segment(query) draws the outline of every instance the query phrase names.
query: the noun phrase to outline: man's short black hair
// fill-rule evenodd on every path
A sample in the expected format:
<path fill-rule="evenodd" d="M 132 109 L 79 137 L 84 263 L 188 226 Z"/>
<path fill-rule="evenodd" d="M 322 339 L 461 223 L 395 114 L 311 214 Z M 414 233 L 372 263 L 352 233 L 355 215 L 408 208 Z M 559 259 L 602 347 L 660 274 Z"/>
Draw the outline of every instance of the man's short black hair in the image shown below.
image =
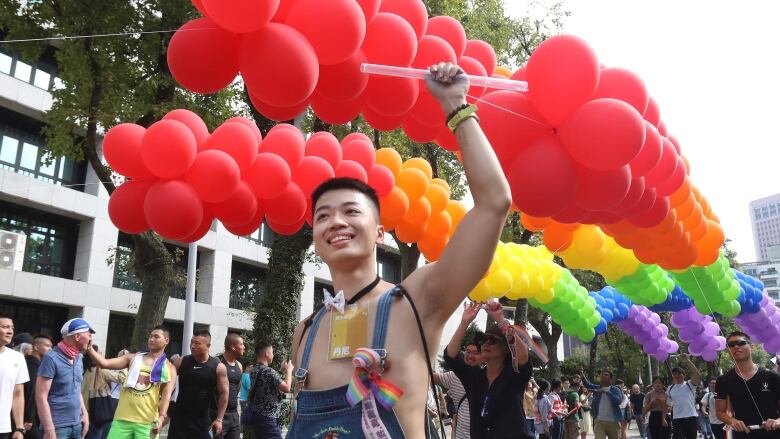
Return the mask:
<path fill-rule="evenodd" d="M 36 341 L 40 339 L 45 339 L 49 341 L 53 346 L 54 344 L 54 339 L 50 336 L 48 334 L 44 334 L 40 333 L 33 336 L 33 344 L 39 343 Z"/>
<path fill-rule="evenodd" d="M 259 358 L 265 351 L 267 349 L 273 346 L 272 345 L 271 343 L 267 341 L 260 341 L 256 343 L 255 348 L 255 358 Z"/>
<path fill-rule="evenodd" d="M 600 374 L 607 373 L 609 375 L 610 379 L 613 378 L 613 375 L 611 371 L 607 369 L 602 369 L 600 372 Z"/>
<path fill-rule="evenodd" d="M 562 376 L 560 380 L 562 382 L 568 382 L 570 381 L 568 377 L 564 376 Z"/>
<path fill-rule="evenodd" d="M 169 340 L 170 338 L 170 332 L 168 328 L 166 326 L 162 325 L 156 325 L 150 332 L 150 333 L 156 330 L 158 330 L 162 332 Z"/>
<path fill-rule="evenodd" d="M 616 384 L 619 385 L 624 385 L 625 383 L 623 379 L 618 379 L 617 381 L 616 379 Z"/>
<path fill-rule="evenodd" d="M 678 366 L 671 368 L 671 371 L 674 375 L 674 373 L 678 373 L 685 374 L 685 370 L 680 367 L 676 367 Z"/>
<path fill-rule="evenodd" d="M 315 208 L 318 200 L 323 194 L 330 191 L 344 189 L 353 190 L 363 194 L 370 200 L 377 214 L 377 220 L 379 220 L 380 205 L 378 197 L 374 189 L 361 181 L 351 178 L 342 178 L 333 178 L 328 180 L 321 184 L 313 191 L 311 196 L 312 200 L 312 209 Z"/>
<path fill-rule="evenodd" d="M 562 386 L 562 381 L 554 378 L 554 379 L 551 380 L 550 385 L 550 390 L 553 391 L 554 391 Z"/>
<path fill-rule="evenodd" d="M 193 336 L 205 337 L 209 339 L 210 340 L 211 339 L 211 335 L 209 331 L 205 329 L 201 329 L 193 332 Z"/>
<path fill-rule="evenodd" d="M 751 339 L 749 335 L 741 331 L 733 331 L 726 337 L 726 341 L 727 340 L 733 337 L 738 336 L 744 337 L 746 340 L 750 341 Z"/>

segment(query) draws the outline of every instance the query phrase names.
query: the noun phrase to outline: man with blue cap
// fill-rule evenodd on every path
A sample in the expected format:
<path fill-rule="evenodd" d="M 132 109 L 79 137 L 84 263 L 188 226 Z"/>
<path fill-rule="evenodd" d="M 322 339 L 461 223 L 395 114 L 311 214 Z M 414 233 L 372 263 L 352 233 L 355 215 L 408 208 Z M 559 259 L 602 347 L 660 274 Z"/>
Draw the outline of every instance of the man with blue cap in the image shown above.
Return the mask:
<path fill-rule="evenodd" d="M 36 385 L 36 401 L 43 439 L 80 439 L 88 432 L 89 420 L 81 392 L 81 384 L 83 377 L 82 355 L 88 348 L 95 332 L 85 319 L 75 318 L 66 322 L 61 329 L 62 341 L 44 357 L 39 367 Z"/>

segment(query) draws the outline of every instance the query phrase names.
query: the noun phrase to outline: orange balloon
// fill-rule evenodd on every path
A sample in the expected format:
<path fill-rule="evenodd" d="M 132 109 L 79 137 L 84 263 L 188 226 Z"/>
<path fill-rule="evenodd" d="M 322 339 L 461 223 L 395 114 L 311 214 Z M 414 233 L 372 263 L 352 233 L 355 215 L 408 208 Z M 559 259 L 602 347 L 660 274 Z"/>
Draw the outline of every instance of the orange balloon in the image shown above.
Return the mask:
<path fill-rule="evenodd" d="M 427 198 L 421 197 L 414 200 L 410 201 L 409 208 L 406 214 L 403 218 L 403 221 L 412 224 L 425 224 L 431 216 L 431 205 Z"/>
<path fill-rule="evenodd" d="M 414 243 L 422 239 L 425 229 L 425 224 L 412 224 L 402 220 L 401 219 L 396 226 L 395 230 L 396 236 L 401 242 L 408 243 Z"/>
<path fill-rule="evenodd" d="M 391 192 L 380 200 L 380 208 L 381 216 L 385 217 L 391 220 L 397 221 L 404 217 L 409 209 L 410 202 L 405 192 L 397 186 L 392 188 Z"/>
<path fill-rule="evenodd" d="M 553 222 L 550 218 L 542 217 L 534 217 L 525 213 L 521 213 L 521 223 L 525 229 L 535 232 L 539 232 L 545 230 L 543 229 Z"/>
<path fill-rule="evenodd" d="M 694 260 L 694 265 L 699 266 L 707 266 L 713 264 L 717 260 L 720 255 L 720 249 L 718 248 L 710 249 L 712 248 L 706 248 L 698 247 L 697 250 L 697 257 L 695 261 Z"/>
<path fill-rule="evenodd" d="M 454 155 L 455 155 L 458 161 L 462 162 L 462 155 L 460 151 L 458 150 L 459 151 L 454 151 Z"/>
<path fill-rule="evenodd" d="M 452 220 L 449 214 L 445 211 L 440 211 L 442 212 L 433 213 L 428 221 L 427 225 L 426 234 L 439 235 L 448 235 L 452 227 Z"/>
<path fill-rule="evenodd" d="M 407 160 L 402 164 L 402 169 L 407 169 L 412 168 L 421 170 L 426 176 L 429 181 L 433 178 L 433 173 L 432 168 L 429 162 L 424 159 L 419 157 L 415 157 Z"/>
<path fill-rule="evenodd" d="M 415 168 L 406 168 L 401 170 L 396 179 L 396 185 L 402 189 L 406 193 L 410 200 L 414 200 L 421 197 L 425 194 L 429 184 L 429 180 L 423 171 Z"/>
<path fill-rule="evenodd" d="M 686 175 L 690 175 L 691 169 L 691 165 L 689 160 L 686 155 L 681 155 L 681 159 L 683 160 L 686 170 Z"/>
<path fill-rule="evenodd" d="M 684 201 L 692 195 L 691 190 L 691 183 L 690 179 L 686 177 L 683 182 L 682 186 L 669 196 L 671 206 L 676 207 L 683 203 Z"/>
<path fill-rule="evenodd" d="M 663 258 L 662 249 L 653 245 L 645 247 L 637 248 L 633 249 L 633 252 L 636 258 L 641 262 L 645 264 L 654 264 L 658 262 Z"/>
<path fill-rule="evenodd" d="M 663 221 L 659 224 L 655 226 L 651 227 L 647 229 L 648 233 L 655 234 L 660 234 L 662 235 L 670 231 L 674 226 L 677 221 L 677 215 L 673 209 L 670 209 Z"/>
<path fill-rule="evenodd" d="M 546 248 L 554 253 L 560 252 L 565 250 L 571 246 L 575 231 L 567 227 L 561 227 L 561 224 L 556 222 L 551 222 L 545 229 L 543 235 L 543 241 Z"/>
<path fill-rule="evenodd" d="M 707 231 L 708 227 L 708 221 L 706 218 L 702 218 L 702 219 L 690 232 L 691 239 L 694 241 L 698 241 L 704 237 Z"/>
<path fill-rule="evenodd" d="M 510 78 L 512 76 L 512 72 L 509 68 L 502 66 L 496 66 L 493 73 L 494 75 L 498 75 L 502 76 L 506 78 Z"/>
<path fill-rule="evenodd" d="M 699 249 L 703 248 L 708 249 L 718 249 L 725 243 L 725 235 L 721 226 L 716 222 L 708 220 L 707 231 L 703 237 L 697 241 Z"/>
<path fill-rule="evenodd" d="M 691 214 L 687 217 L 682 220 L 685 230 L 690 231 L 694 229 L 699 223 L 705 219 L 701 207 L 697 204 Z"/>
<path fill-rule="evenodd" d="M 397 177 L 400 172 L 402 168 L 403 161 L 400 155 L 395 149 L 389 148 L 381 148 L 376 151 L 376 163 L 382 165 L 386 167 Z"/>
<path fill-rule="evenodd" d="M 447 204 L 449 200 L 449 193 L 443 188 L 439 185 L 435 184 L 430 184 L 425 194 L 425 198 L 427 198 L 430 203 L 432 212 L 440 212 L 446 209 Z"/>
<path fill-rule="evenodd" d="M 385 232 L 390 232 L 394 230 L 398 221 L 396 220 L 392 220 L 384 216 L 380 216 L 380 221 L 382 225 L 384 228 Z"/>
<path fill-rule="evenodd" d="M 435 261 L 439 259 L 449 240 L 448 235 L 439 235 L 431 234 L 426 231 L 422 238 L 418 243 L 418 248 L 423 254 L 428 261 Z"/>
<path fill-rule="evenodd" d="M 690 197 L 684 202 L 680 205 L 675 208 L 676 211 L 679 218 L 685 218 L 691 215 L 694 209 L 694 206 L 698 203 L 694 197 Z"/>
<path fill-rule="evenodd" d="M 451 216 L 452 222 L 451 233 L 456 229 L 460 222 L 466 214 L 467 210 L 465 206 L 460 202 L 455 200 L 450 200 L 447 205 L 446 212 Z"/>
<path fill-rule="evenodd" d="M 451 188 L 449 184 L 446 180 L 439 178 L 434 178 L 431 180 L 431 184 L 440 186 L 446 190 L 449 198 L 451 194 Z"/>

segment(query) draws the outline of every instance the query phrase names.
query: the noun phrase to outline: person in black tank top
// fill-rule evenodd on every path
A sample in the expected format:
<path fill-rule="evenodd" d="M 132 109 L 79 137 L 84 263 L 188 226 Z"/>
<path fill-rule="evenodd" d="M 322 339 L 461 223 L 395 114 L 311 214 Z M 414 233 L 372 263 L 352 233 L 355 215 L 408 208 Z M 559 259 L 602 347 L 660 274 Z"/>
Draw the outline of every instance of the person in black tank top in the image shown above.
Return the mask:
<path fill-rule="evenodd" d="M 229 333 L 225 339 L 225 350 L 223 355 L 217 356 L 221 363 L 226 367 L 228 384 L 228 399 L 227 406 L 223 420 L 222 433 L 217 437 L 220 439 L 240 439 L 241 429 L 240 416 L 238 410 L 238 399 L 243 371 L 242 365 L 237 359 L 244 355 L 244 343 L 242 337 L 235 333 Z M 216 417 L 217 399 L 213 398 L 211 402 L 212 417 Z"/>
<path fill-rule="evenodd" d="M 210 429 L 216 437 L 222 430 L 222 425 L 228 400 L 228 391 L 227 368 L 216 358 L 208 355 L 211 337 L 208 331 L 203 330 L 194 332 L 190 345 L 192 354 L 179 358 L 175 364 L 179 374 L 179 390 L 176 407 L 171 420 L 168 439 L 210 439 Z M 212 419 L 209 409 L 214 398 L 218 398 L 216 413 Z"/>

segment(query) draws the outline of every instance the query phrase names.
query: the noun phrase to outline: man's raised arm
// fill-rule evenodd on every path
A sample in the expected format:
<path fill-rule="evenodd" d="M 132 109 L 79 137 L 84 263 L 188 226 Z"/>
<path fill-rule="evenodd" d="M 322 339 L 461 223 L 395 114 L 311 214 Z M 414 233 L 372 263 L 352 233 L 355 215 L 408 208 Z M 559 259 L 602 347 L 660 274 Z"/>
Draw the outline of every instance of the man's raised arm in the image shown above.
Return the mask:
<path fill-rule="evenodd" d="M 455 131 L 471 195 L 474 201 L 474 208 L 465 215 L 438 262 L 415 271 L 403 284 L 422 307 L 422 313 L 427 317 L 434 317 L 438 322 L 443 324 L 485 273 L 490 265 L 511 201 L 509 187 L 493 150 L 475 118 L 468 117 L 458 125 Z M 429 90 L 439 102 L 448 116 L 466 103 L 466 95 L 469 85 L 467 77 L 463 74 L 455 75 L 461 71 L 457 66 L 447 63 L 430 67 L 432 77 L 426 81 Z"/>

